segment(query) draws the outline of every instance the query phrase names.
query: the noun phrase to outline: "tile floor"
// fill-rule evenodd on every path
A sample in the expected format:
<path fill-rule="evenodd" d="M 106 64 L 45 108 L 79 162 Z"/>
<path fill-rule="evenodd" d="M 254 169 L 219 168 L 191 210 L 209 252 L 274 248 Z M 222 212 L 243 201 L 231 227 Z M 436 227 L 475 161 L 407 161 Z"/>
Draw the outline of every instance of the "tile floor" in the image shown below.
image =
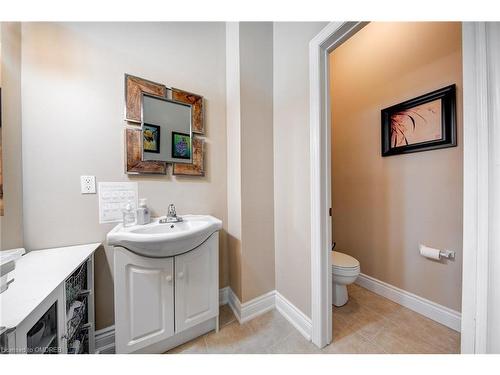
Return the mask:
<path fill-rule="evenodd" d="M 212 332 L 176 348 L 167 353 L 247 353 L 332 354 L 439 353 L 458 353 L 460 346 L 460 334 L 395 303 L 356 285 L 350 285 L 349 290 L 350 301 L 344 306 L 339 308 L 334 307 L 333 320 L 333 342 L 322 350 L 306 340 L 277 310 L 270 311 L 240 326 L 228 305 L 222 306 L 220 312 L 220 329 L 218 333 Z"/>

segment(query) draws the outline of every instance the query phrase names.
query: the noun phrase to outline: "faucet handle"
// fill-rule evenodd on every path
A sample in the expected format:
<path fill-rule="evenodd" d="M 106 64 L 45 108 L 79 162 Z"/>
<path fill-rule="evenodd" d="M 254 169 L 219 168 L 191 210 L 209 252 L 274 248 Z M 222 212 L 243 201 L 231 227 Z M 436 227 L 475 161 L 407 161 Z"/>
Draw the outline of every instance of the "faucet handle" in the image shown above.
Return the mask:
<path fill-rule="evenodd" d="M 176 213 L 176 209 L 174 204 L 169 204 L 168 209 L 168 214 L 166 215 L 174 217 L 177 216 Z"/>

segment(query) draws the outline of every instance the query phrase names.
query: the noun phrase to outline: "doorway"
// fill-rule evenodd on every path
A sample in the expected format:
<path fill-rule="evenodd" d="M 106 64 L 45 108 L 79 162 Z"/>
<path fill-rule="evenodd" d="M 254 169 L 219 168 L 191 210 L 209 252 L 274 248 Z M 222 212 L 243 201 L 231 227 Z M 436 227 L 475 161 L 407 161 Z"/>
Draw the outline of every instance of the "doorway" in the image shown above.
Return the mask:
<path fill-rule="evenodd" d="M 331 117 L 328 84 L 328 59 L 331 52 L 364 27 L 368 23 L 352 22 L 338 22 L 327 25 L 310 43 L 310 109 L 311 189 L 311 238 L 312 260 L 312 340 L 319 347 L 327 345 L 332 339 L 332 306 L 331 287 L 332 289 L 330 250 L 332 235 L 329 211 L 331 196 L 329 180 L 331 167 L 330 130 Z M 467 80 L 466 65 L 470 65 L 467 55 L 473 50 L 478 40 L 467 36 L 478 31 L 471 25 L 464 24 L 463 53 L 465 81 Z M 465 244 L 477 233 L 471 232 L 470 223 L 464 222 L 464 258 L 474 258 L 484 250 L 478 247 L 466 248 Z M 462 336 L 462 348 L 470 348 L 470 342 L 474 340 L 477 333 L 470 318 L 467 318 L 462 324 L 461 332 L 467 331 L 466 337 Z M 479 304 L 471 300 L 471 286 L 463 290 L 463 300 L 462 313 L 470 316 L 472 310 L 476 311 Z M 464 187 L 472 182 L 467 178 L 478 178 L 471 175 L 467 162 L 474 150 L 468 147 L 468 143 L 464 141 Z M 472 269 L 473 265 L 464 263 L 464 278 L 478 280 L 476 271 Z M 465 121 L 464 132 L 470 134 L 478 124 Z M 477 191 L 464 191 L 464 202 L 467 198 L 467 194 L 471 193 L 469 204 L 477 200 Z M 472 208 L 465 206 L 465 213 Z M 473 285 L 478 286 L 477 282 Z"/>

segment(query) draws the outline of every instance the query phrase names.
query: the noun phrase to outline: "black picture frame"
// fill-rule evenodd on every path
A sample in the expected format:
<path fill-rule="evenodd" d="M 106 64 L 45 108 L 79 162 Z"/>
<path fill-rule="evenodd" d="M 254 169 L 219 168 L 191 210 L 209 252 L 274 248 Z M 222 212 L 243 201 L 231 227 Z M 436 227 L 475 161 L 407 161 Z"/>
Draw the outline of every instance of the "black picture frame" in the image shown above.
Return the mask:
<path fill-rule="evenodd" d="M 191 159 L 192 150 L 191 137 L 189 134 L 185 133 L 178 132 L 172 131 L 172 142 L 171 148 L 172 158 L 181 159 Z M 190 140 L 189 155 L 183 155 L 179 154 L 175 148 L 175 138 L 176 136 L 180 136 L 189 138 Z"/>
<path fill-rule="evenodd" d="M 160 153 L 161 133 L 161 127 L 156 125 L 144 123 L 142 129 L 143 144 L 143 148 L 144 152 L 151 153 Z M 146 128 L 150 128 L 154 129 L 154 133 L 156 134 L 156 149 L 152 150 L 144 148 L 145 135 L 144 132 Z"/>
<path fill-rule="evenodd" d="M 443 148 L 454 147 L 457 145 L 456 119 L 456 85 L 453 84 L 390 107 L 386 108 L 381 111 L 381 153 L 383 157 L 388 156 L 439 149 Z M 396 147 L 391 146 L 391 116 L 400 112 L 405 111 L 417 106 L 437 100 L 441 98 L 441 139 L 428 141 Z"/>

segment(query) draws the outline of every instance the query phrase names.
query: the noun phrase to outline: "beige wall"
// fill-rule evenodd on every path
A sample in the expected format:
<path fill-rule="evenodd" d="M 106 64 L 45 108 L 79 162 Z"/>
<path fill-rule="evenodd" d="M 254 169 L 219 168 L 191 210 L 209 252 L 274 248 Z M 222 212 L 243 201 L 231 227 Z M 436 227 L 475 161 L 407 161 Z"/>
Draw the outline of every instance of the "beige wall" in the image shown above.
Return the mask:
<path fill-rule="evenodd" d="M 333 122 L 332 143 L 333 233 L 338 250 L 356 257 L 360 262 L 363 273 L 458 311 L 461 307 L 462 223 L 462 94 L 461 23 L 371 23 L 355 35 L 331 54 L 331 93 Z M 453 83 L 457 84 L 458 147 L 382 158 L 380 154 L 380 110 L 392 105 Z M 457 254 L 455 261 L 443 262 L 431 261 L 419 255 L 417 246 L 421 243 L 435 247 L 455 250 Z"/>
<path fill-rule="evenodd" d="M 311 317 L 311 263 L 310 230 L 309 125 L 309 41 L 327 24 L 320 22 L 313 23 L 275 22 L 274 26 L 273 93 L 274 113 L 273 117 L 274 143 L 274 197 L 275 219 L 276 287 L 279 292 L 307 315 Z"/>
<path fill-rule="evenodd" d="M 21 149 L 22 145 L 21 112 L 21 23 L 2 22 L 1 46 L 2 106 L 2 157 L 4 204 L 4 215 L 1 219 L 1 236 L 0 249 L 4 250 L 23 246 L 23 227 L 22 223 L 23 217 L 22 174 L 22 154 Z"/>
<path fill-rule="evenodd" d="M 274 217 L 273 186 L 273 24 L 269 22 L 242 22 L 240 26 L 240 86 L 241 108 L 241 209 L 242 243 L 241 277 L 242 289 L 241 301 L 245 302 L 275 289 Z"/>
<path fill-rule="evenodd" d="M 225 104 L 225 23 L 25 23 L 23 27 L 22 63 L 24 212 L 25 246 L 34 249 L 98 241 L 104 241 L 106 234 L 114 225 L 99 225 L 98 220 L 98 203 L 96 195 L 81 195 L 79 191 L 79 175 L 95 175 L 98 181 L 138 181 L 140 197 L 146 197 L 155 215 L 165 214 L 169 203 L 175 203 L 179 213 L 201 213 L 214 215 L 226 222 L 226 135 Z M 205 178 L 172 177 L 170 170 L 167 176 L 128 176 L 124 174 L 123 73 L 129 73 L 201 94 L 206 98 L 206 127 L 207 131 L 206 174 Z M 96 315 L 98 329 L 113 323 L 112 253 L 100 250 L 96 257 Z M 225 233 L 221 237 L 220 260 L 220 287 L 227 285 Z"/>
<path fill-rule="evenodd" d="M 229 23 L 226 28 L 227 78 L 228 190 L 228 223 L 229 255 L 229 284 L 241 302 L 245 302 L 275 289 L 273 178 L 273 23 L 242 22 L 244 23 Z"/>
<path fill-rule="evenodd" d="M 239 36 L 239 22 L 228 22 L 226 25 L 226 110 L 227 142 L 227 209 L 228 271 L 228 277 L 229 285 L 233 291 L 241 301 L 242 296 L 241 277 L 241 234 L 242 230 L 241 225 L 241 122 L 240 67 Z"/>

